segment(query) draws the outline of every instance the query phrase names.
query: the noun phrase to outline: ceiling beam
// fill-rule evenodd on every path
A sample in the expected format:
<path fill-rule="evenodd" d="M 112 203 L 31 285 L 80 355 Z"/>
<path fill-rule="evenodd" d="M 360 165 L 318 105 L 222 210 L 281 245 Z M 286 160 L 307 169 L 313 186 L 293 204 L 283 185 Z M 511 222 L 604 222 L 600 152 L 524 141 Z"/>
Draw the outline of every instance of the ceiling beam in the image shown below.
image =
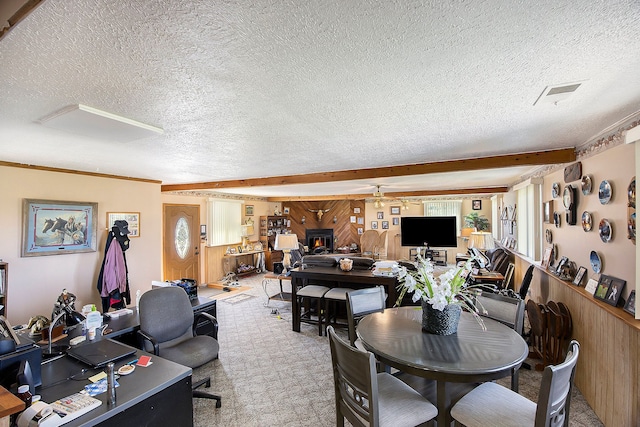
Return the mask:
<path fill-rule="evenodd" d="M 167 184 L 161 186 L 161 191 L 212 190 L 227 188 L 273 186 L 295 184 L 305 184 L 378 178 L 465 171 L 500 168 L 516 166 L 557 164 L 575 161 L 576 155 L 573 148 L 555 150 L 504 155 L 406 165 L 306 174 L 234 180 L 205 182 L 186 184 Z"/>
<path fill-rule="evenodd" d="M 413 191 L 409 192 L 392 192 L 384 193 L 382 200 L 395 199 L 399 202 L 404 198 L 410 198 L 436 196 L 457 195 L 488 194 L 505 193 L 509 191 L 509 187 L 505 186 L 493 187 L 471 188 L 444 190 Z M 338 198 L 341 200 L 361 200 L 374 198 L 372 193 L 364 194 L 327 195 L 315 196 L 298 196 L 276 197 L 269 197 L 265 200 L 269 202 L 304 201 L 312 201 L 335 200 Z"/>

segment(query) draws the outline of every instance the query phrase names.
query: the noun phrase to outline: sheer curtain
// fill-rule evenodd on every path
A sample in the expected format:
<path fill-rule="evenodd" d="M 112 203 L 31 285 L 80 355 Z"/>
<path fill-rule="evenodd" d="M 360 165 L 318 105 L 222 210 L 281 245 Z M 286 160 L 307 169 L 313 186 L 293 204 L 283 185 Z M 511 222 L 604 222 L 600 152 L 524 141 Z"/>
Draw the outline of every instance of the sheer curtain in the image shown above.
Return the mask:
<path fill-rule="evenodd" d="M 461 212 L 462 200 L 449 200 L 445 201 L 424 201 L 424 216 L 456 216 L 456 225 L 457 235 L 460 236 L 462 226 L 461 217 Z"/>
<path fill-rule="evenodd" d="M 208 240 L 208 246 L 215 246 L 226 245 L 239 242 L 241 240 L 242 228 L 241 229 L 242 207 L 243 201 L 239 200 L 226 200 L 209 198 L 208 203 L 207 216 Z"/>

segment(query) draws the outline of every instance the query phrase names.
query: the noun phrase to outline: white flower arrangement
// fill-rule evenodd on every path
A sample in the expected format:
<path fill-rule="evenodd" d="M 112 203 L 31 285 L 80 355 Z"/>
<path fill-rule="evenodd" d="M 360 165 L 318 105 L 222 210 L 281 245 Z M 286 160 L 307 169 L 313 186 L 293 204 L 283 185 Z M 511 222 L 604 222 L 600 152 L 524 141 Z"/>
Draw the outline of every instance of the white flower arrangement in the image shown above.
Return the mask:
<path fill-rule="evenodd" d="M 399 287 L 398 285 L 399 295 L 395 306 L 399 306 L 407 292 L 413 293 L 412 298 L 413 303 L 422 300 L 429 304 L 435 309 L 442 311 L 450 304 L 457 304 L 467 311 L 471 312 L 484 329 L 484 323 L 478 315 L 478 311 L 474 303 L 474 297 L 476 293 L 476 287 L 468 285 L 466 281 L 475 257 L 470 258 L 463 266 L 457 266 L 442 273 L 438 277 L 434 276 L 434 269 L 432 261 L 424 258 L 418 251 L 416 270 L 408 270 L 405 266 L 401 267 L 398 275 Z"/>

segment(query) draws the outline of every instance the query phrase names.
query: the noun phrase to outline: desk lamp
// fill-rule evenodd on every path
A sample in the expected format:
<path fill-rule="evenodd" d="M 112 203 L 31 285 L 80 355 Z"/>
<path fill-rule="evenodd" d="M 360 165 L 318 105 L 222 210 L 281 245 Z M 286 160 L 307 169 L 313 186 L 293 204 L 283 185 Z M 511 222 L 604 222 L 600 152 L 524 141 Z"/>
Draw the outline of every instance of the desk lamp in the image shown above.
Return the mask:
<path fill-rule="evenodd" d="M 283 261 L 283 266 L 287 272 L 291 267 L 291 256 L 290 251 L 293 250 L 298 249 L 299 247 L 298 239 L 296 234 L 277 234 L 276 237 L 274 250 L 282 250 L 284 254 Z"/>
<path fill-rule="evenodd" d="M 481 256 L 479 263 L 481 268 L 485 268 L 489 263 L 490 261 L 486 255 L 483 251 L 495 248 L 495 243 L 492 234 L 488 232 L 471 232 L 469 239 L 468 248 L 474 248 L 478 250 L 473 252 L 475 252 Z"/>
<path fill-rule="evenodd" d="M 67 306 L 65 306 L 63 310 L 53 319 L 48 328 L 48 343 L 47 350 L 42 354 L 46 358 L 63 354 L 69 347 L 65 345 L 60 345 L 52 346 L 52 339 L 53 329 L 55 325 L 62 317 L 66 316 L 66 326 L 74 326 L 80 324 L 86 318 L 81 314 Z"/>

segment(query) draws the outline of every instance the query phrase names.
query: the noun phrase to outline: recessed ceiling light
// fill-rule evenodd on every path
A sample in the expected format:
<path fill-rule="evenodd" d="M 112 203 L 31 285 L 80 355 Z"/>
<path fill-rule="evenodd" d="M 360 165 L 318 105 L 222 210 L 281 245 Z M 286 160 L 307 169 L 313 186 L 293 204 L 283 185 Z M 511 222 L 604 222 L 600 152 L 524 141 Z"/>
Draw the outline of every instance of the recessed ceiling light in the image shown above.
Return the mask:
<path fill-rule="evenodd" d="M 581 81 L 579 82 L 568 83 L 557 85 L 547 86 L 542 92 L 533 105 L 541 104 L 546 103 L 556 104 L 567 99 L 574 94 L 577 89 L 585 82 Z"/>
<path fill-rule="evenodd" d="M 39 120 L 42 125 L 48 127 L 68 132 L 100 139 L 116 140 L 122 142 L 127 142 L 164 133 L 162 128 L 157 127 L 143 123 L 81 104 L 76 104 L 57 111 Z"/>

